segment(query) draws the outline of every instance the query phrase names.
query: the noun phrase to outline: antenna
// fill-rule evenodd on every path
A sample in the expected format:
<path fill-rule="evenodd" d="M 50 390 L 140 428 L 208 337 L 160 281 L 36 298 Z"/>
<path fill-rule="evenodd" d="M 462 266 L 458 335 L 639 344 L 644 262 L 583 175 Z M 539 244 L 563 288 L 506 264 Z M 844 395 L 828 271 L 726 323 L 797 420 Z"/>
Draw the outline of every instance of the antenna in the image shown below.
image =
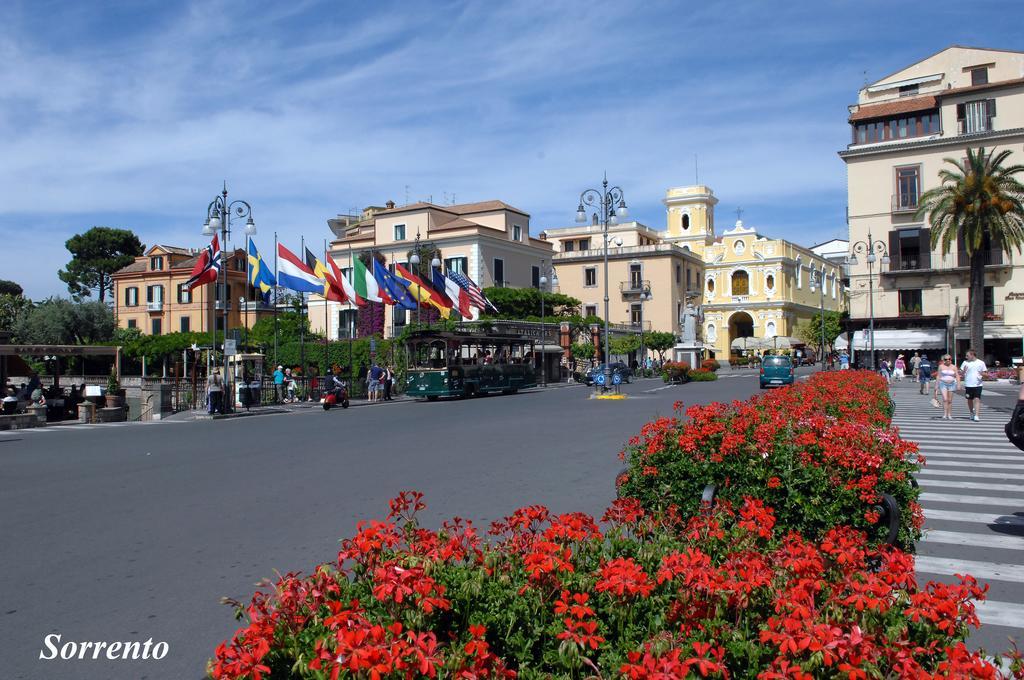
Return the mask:
<path fill-rule="evenodd" d="M 455 205 L 456 203 L 455 197 L 455 193 L 454 192 L 451 196 L 451 205 Z"/>
<path fill-rule="evenodd" d="M 868 76 L 868 72 L 866 68 L 862 73 L 863 73 L 864 83 L 864 87 L 866 87 L 869 85 Z"/>
<path fill-rule="evenodd" d="M 410 185 L 406 184 L 405 187 L 405 205 L 409 205 L 409 193 Z"/>
<path fill-rule="evenodd" d="M 695 184 L 699 185 L 699 172 L 698 155 L 694 153 L 695 171 Z"/>
<path fill-rule="evenodd" d="M 444 192 L 443 193 L 443 204 L 447 204 L 448 202 L 448 195 L 446 191 Z"/>

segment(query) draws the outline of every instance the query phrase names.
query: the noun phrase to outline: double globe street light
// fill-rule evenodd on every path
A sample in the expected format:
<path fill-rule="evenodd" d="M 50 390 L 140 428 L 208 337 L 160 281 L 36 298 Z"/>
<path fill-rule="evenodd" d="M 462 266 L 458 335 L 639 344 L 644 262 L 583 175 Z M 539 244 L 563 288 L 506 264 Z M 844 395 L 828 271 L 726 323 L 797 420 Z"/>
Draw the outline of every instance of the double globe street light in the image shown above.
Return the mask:
<path fill-rule="evenodd" d="M 857 253 L 866 255 L 865 259 L 868 265 L 869 273 L 869 322 L 870 344 L 870 361 L 872 370 L 876 369 L 874 325 L 873 290 L 873 267 L 876 260 L 876 253 L 881 256 L 879 261 L 882 266 L 890 263 L 890 258 L 886 244 L 881 240 L 873 240 L 870 230 L 867 236 L 867 240 L 855 242 L 851 247 L 852 253 L 847 259 L 847 264 L 855 267 L 858 263 Z"/>
<path fill-rule="evenodd" d="M 609 339 L 609 294 L 608 271 L 608 228 L 618 224 L 618 220 L 629 216 L 622 189 L 616 186 L 609 188 L 606 174 L 601 189 L 586 189 L 581 194 L 576 216 L 576 223 L 585 223 L 587 219 L 587 206 L 598 208 L 600 212 L 593 215 L 594 219 L 593 223 L 601 225 L 604 236 L 603 266 L 604 274 L 604 381 L 603 389 L 608 390 L 611 384 L 612 372 L 610 362 Z"/>
<path fill-rule="evenodd" d="M 541 304 L 541 358 L 542 386 L 546 386 L 546 337 L 547 333 L 546 326 L 545 291 L 548 285 L 549 281 L 547 274 L 551 273 L 550 283 L 552 290 L 559 285 L 557 274 L 552 266 L 548 266 L 545 260 L 542 259 L 541 263 L 539 283 L 539 289 Z"/>
<path fill-rule="evenodd" d="M 410 257 L 410 262 L 413 267 L 414 272 L 418 275 L 423 274 L 419 270 L 419 265 L 421 261 L 420 252 L 425 248 L 429 248 L 433 252 L 433 256 L 430 262 L 432 269 L 441 267 L 441 262 L 437 254 L 436 246 L 432 242 L 421 243 L 421 236 L 417 229 L 414 245 L 414 249 Z M 421 302 L 417 299 L 417 325 L 420 325 L 420 314 Z M 430 272 L 432 277 L 433 271 Z"/>
<path fill-rule="evenodd" d="M 202 229 L 202 234 L 208 238 L 220 233 L 221 259 L 217 282 L 221 292 L 216 296 L 222 304 L 223 331 L 224 335 L 223 392 L 222 408 L 225 412 L 230 411 L 234 401 L 230 386 L 227 345 L 229 300 L 228 295 L 228 260 L 230 229 L 232 220 L 246 219 L 244 230 L 247 237 L 255 235 L 257 230 L 253 219 L 251 205 L 243 200 L 228 201 L 228 192 L 225 181 L 222 192 L 208 204 L 207 217 Z M 212 346 L 216 349 L 216 322 L 211 329 L 213 339 Z"/>

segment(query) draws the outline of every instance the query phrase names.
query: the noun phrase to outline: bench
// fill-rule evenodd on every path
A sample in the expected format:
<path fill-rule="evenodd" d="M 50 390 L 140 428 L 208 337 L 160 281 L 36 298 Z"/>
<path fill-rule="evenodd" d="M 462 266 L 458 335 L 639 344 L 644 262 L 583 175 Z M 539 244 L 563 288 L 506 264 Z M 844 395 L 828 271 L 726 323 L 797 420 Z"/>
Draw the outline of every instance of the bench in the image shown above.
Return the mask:
<path fill-rule="evenodd" d="M 38 418 L 33 414 L 15 414 L 13 415 L 0 415 L 0 430 L 16 430 L 38 427 Z"/>

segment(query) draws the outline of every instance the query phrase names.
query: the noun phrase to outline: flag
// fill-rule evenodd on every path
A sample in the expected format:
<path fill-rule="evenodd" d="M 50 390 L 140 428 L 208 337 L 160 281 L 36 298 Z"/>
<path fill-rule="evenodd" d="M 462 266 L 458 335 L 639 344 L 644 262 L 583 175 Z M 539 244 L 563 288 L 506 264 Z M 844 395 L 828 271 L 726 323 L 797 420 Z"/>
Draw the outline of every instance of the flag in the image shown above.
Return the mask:
<path fill-rule="evenodd" d="M 325 282 L 320 278 L 293 253 L 279 243 L 278 248 L 278 283 L 283 287 L 298 292 L 323 293 Z"/>
<path fill-rule="evenodd" d="M 381 292 L 377 283 L 371 272 L 367 270 L 362 261 L 358 257 L 353 260 L 353 285 L 356 295 L 366 301 L 379 303 L 385 301 L 381 295 Z"/>
<path fill-rule="evenodd" d="M 453 300 L 454 306 L 465 320 L 475 321 L 478 317 L 478 311 L 472 305 L 467 291 L 461 287 L 453 280 L 447 276 L 444 276 L 444 283 L 448 297 Z"/>
<path fill-rule="evenodd" d="M 388 294 L 394 305 L 406 309 L 416 309 L 417 305 L 415 301 L 397 277 L 386 269 L 377 259 L 373 259 L 374 273 L 374 277 L 378 283 Z"/>
<path fill-rule="evenodd" d="M 351 283 L 343 275 L 332 258 L 328 258 L 328 262 L 331 267 L 334 279 L 341 287 L 347 302 L 359 306 L 366 306 L 366 301 L 357 295 Z"/>
<path fill-rule="evenodd" d="M 308 268 L 312 270 L 314 274 L 324 280 L 323 290 L 319 293 L 326 299 L 341 302 L 345 302 L 346 298 L 343 290 L 340 285 L 333 277 L 331 273 L 327 268 L 307 247 L 305 250 L 305 261 Z"/>
<path fill-rule="evenodd" d="M 467 292 L 471 300 L 471 304 L 482 311 L 488 308 L 498 312 L 497 308 L 484 296 L 481 288 L 465 275 L 458 272 L 453 272 L 449 271 L 448 276 Z"/>
<path fill-rule="evenodd" d="M 262 258 L 251 238 L 248 241 L 249 281 L 251 285 L 259 290 L 263 298 L 264 302 L 268 302 L 272 288 L 277 285 L 277 283 L 273 273 Z"/>
<path fill-rule="evenodd" d="M 424 283 L 422 279 L 404 267 L 400 264 L 396 264 L 396 273 L 401 281 L 406 285 L 410 292 L 417 301 L 428 304 L 436 308 L 444 319 L 449 318 L 451 311 L 451 306 L 444 303 L 440 295 L 429 286 Z"/>
<path fill-rule="evenodd" d="M 447 279 L 439 269 L 431 266 L 431 280 L 428 282 L 441 298 L 445 305 L 452 308 L 457 308 L 458 298 L 452 299 L 447 293 L 447 287 L 446 283 Z"/>
<path fill-rule="evenodd" d="M 215 234 L 209 246 L 203 250 L 198 259 L 186 284 L 189 291 L 200 285 L 217 281 L 220 270 L 220 250 L 218 236 Z"/>

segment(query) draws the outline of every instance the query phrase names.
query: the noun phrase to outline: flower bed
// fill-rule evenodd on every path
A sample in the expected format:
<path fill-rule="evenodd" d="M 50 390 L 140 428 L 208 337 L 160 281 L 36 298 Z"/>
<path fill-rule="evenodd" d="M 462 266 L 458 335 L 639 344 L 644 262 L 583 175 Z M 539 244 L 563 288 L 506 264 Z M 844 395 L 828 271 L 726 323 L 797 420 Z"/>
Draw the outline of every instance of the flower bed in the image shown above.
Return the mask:
<path fill-rule="evenodd" d="M 982 373 L 982 380 L 987 381 L 995 381 L 999 380 L 1003 381 L 1018 380 L 1018 373 L 1015 369 L 1009 368 L 1000 368 L 998 369 L 992 369 Z"/>
<path fill-rule="evenodd" d="M 540 506 L 525 507 L 493 526 L 491 542 L 481 541 L 471 523 L 454 520 L 435 533 L 417 525 L 414 512 L 424 507 L 418 494 L 405 494 L 392 501 L 392 514 L 383 521 L 361 523 L 356 535 L 342 542 L 337 562 L 320 566 L 309 576 L 287 573 L 238 612 L 249 619 L 233 638 L 218 646 L 208 670 L 217 680 L 270 678 L 555 677 L 683 678 L 688 676 L 748 678 L 873 677 L 999 677 L 993 666 L 962 643 L 970 627 L 978 624 L 972 601 L 985 591 L 967 576 L 958 585 L 915 585 L 913 557 L 893 549 L 872 550 L 862 533 L 846 528 L 831 530 L 818 543 L 779 533 L 772 511 L 753 498 L 683 522 L 675 515 L 649 516 L 634 499 L 617 501 L 599 524 L 582 513 L 554 516 Z"/>
<path fill-rule="evenodd" d="M 702 368 L 700 369 L 696 369 L 690 372 L 689 376 L 689 380 L 698 382 L 703 381 L 712 381 L 717 380 L 717 375 L 715 371 Z"/>
<path fill-rule="evenodd" d="M 918 469 L 916 444 L 902 440 L 890 425 L 891 407 L 885 380 L 869 371 L 819 373 L 793 387 L 756 396 L 747 401 L 686 408 L 687 421 L 666 417 L 648 424 L 621 454 L 629 465 L 619 493 L 639 499 L 650 512 L 675 506 L 688 517 L 698 512 L 706 485 L 715 485 L 717 497 L 736 502 L 749 495 L 776 509 L 780 526 L 816 539 L 835 526 L 846 525 L 867 531 L 872 541 L 884 540 L 889 529 L 884 523 L 884 502 L 898 504 L 900 518 L 896 540 L 909 549 L 919 537 L 923 517 L 911 475 Z"/>
<path fill-rule="evenodd" d="M 687 382 L 691 369 L 690 363 L 685 362 L 666 362 L 662 367 L 662 377 L 665 382 Z"/>

